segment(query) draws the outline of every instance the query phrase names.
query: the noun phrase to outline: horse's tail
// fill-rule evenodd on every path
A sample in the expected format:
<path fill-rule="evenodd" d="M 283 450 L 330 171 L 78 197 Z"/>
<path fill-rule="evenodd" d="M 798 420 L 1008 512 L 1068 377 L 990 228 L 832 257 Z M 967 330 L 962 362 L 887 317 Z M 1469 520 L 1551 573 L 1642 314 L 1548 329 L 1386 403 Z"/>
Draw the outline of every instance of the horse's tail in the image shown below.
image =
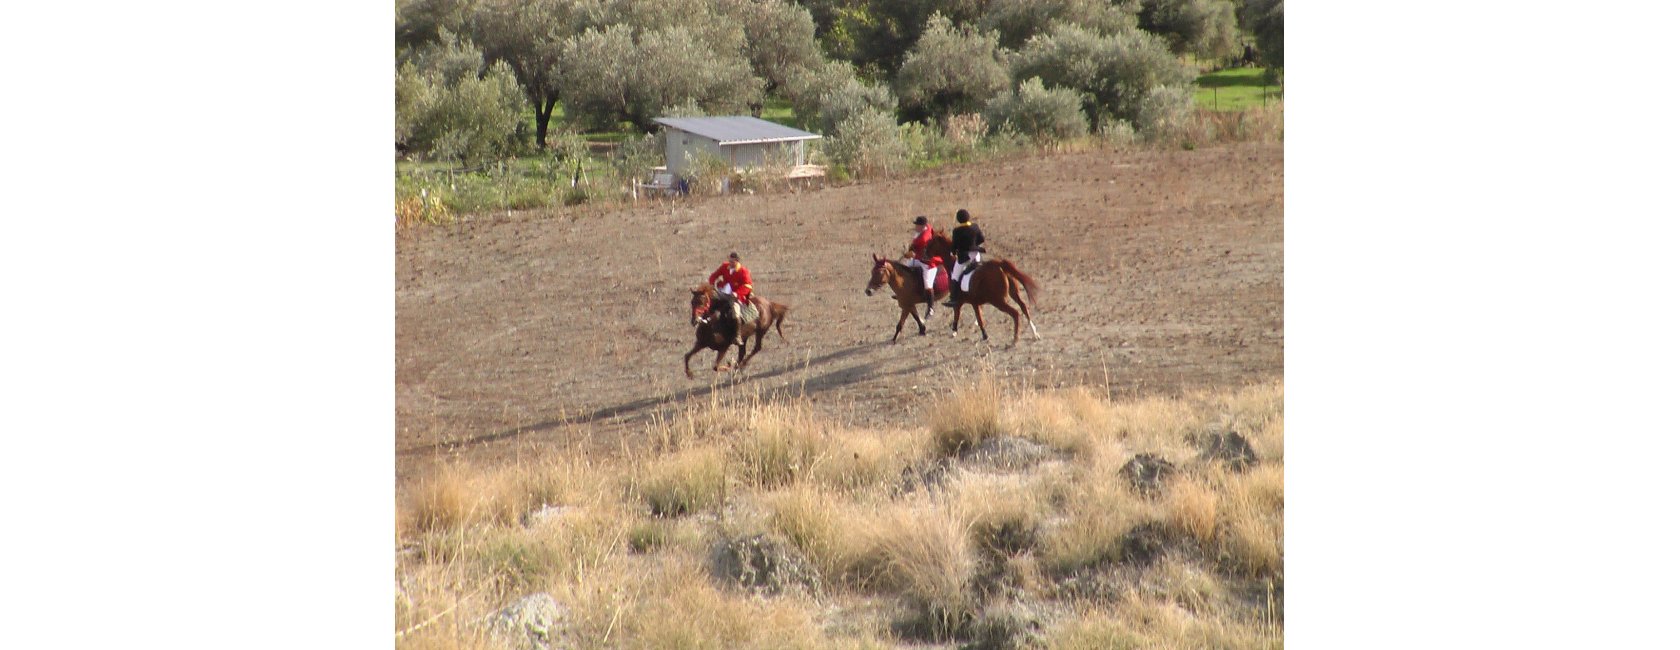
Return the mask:
<path fill-rule="evenodd" d="M 1009 260 L 1001 258 L 997 260 L 1005 273 L 1017 281 L 1026 288 L 1028 300 L 1032 306 L 1037 307 L 1037 294 L 1039 289 L 1037 284 L 1032 278 L 1017 267 Z"/>
<path fill-rule="evenodd" d="M 790 310 L 789 306 L 771 302 L 770 309 L 772 320 L 779 338 L 786 342 L 786 337 L 782 330 L 782 322 L 786 315 Z"/>

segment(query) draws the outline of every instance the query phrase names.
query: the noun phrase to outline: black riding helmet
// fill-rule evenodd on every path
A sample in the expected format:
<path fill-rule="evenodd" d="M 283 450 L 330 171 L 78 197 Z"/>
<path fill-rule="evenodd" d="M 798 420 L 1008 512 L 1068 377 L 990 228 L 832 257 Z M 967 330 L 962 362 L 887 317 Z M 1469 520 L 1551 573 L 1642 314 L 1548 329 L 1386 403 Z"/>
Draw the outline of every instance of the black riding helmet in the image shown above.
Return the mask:
<path fill-rule="evenodd" d="M 928 224 L 928 220 L 926 216 L 916 216 L 912 224 L 919 226 Z"/>
<path fill-rule="evenodd" d="M 956 214 L 956 219 L 958 223 L 966 224 L 970 222 L 970 213 L 965 209 L 959 209 Z"/>

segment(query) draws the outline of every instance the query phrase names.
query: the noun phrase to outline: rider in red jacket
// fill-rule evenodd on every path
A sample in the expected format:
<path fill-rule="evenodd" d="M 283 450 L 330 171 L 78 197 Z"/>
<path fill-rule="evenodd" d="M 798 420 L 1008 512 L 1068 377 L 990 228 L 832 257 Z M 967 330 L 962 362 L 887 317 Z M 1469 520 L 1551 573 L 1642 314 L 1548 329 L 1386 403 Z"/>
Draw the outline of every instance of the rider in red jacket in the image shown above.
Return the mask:
<path fill-rule="evenodd" d="M 752 291 L 750 272 L 741 262 L 739 254 L 732 251 L 725 262 L 709 276 L 708 282 L 719 289 L 720 293 L 735 297 L 731 302 L 731 314 L 735 320 L 737 332 L 737 343 L 744 346 L 745 340 L 743 335 L 744 329 L 741 325 L 741 305 L 749 301 Z"/>
<path fill-rule="evenodd" d="M 933 232 L 925 216 L 917 216 L 912 223 L 917 234 L 908 247 L 912 257 L 908 265 L 921 270 L 923 276 L 924 298 L 928 305 L 925 317 L 932 317 L 934 295 L 933 290 L 938 270 L 943 262 L 942 258 L 928 255 L 927 248 L 933 237 Z"/>

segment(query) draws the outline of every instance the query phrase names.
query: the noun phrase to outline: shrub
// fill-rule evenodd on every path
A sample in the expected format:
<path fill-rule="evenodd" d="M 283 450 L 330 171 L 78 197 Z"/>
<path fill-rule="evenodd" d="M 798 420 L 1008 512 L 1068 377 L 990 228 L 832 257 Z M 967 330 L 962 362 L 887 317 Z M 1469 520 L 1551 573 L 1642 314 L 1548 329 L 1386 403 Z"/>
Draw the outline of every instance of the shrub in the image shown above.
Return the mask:
<path fill-rule="evenodd" d="M 1158 142 L 1180 139 L 1193 142 L 1192 119 L 1194 112 L 1194 97 L 1192 89 L 1185 86 L 1155 86 L 1149 91 L 1140 107 L 1138 116 L 1135 122 L 1140 133 L 1148 140 Z"/>
<path fill-rule="evenodd" d="M 840 124 L 827 149 L 829 156 L 859 178 L 863 178 L 894 175 L 905 168 L 910 153 L 900 135 L 897 125 L 891 115 L 883 111 L 869 110 L 853 115 Z"/>
<path fill-rule="evenodd" d="M 986 439 L 1003 433 L 1001 422 L 1001 394 L 991 375 L 983 375 L 981 379 L 972 386 L 939 400 L 931 411 L 929 424 L 934 449 L 943 454 L 952 455 L 975 448 Z"/>
<path fill-rule="evenodd" d="M 993 124 L 1011 124 L 1020 132 L 1042 143 L 1084 136 L 1087 132 L 1087 122 L 1081 109 L 1079 93 L 1065 88 L 1046 89 L 1039 78 L 1034 77 L 1022 83 L 1017 92 L 1005 92 L 986 104 L 986 118 Z"/>
<path fill-rule="evenodd" d="M 399 67 L 396 74 L 396 135 L 399 143 L 420 154 L 472 164 L 518 152 L 522 145 L 520 116 L 525 100 L 511 69 L 504 61 L 484 67 L 482 55 L 470 42 L 450 36 L 446 44 L 430 47 Z"/>
<path fill-rule="evenodd" d="M 906 57 L 895 81 L 905 108 L 917 115 L 943 116 L 956 112 L 971 112 L 1009 85 L 1009 72 L 997 43 L 997 34 L 993 32 L 976 32 L 970 27 L 956 28 L 949 19 L 937 13 L 929 18 L 920 38 Z"/>
<path fill-rule="evenodd" d="M 1122 119 L 1135 124 L 1145 99 L 1155 86 L 1188 87 L 1194 82 L 1194 71 L 1176 57 L 1159 37 L 1135 29 L 1104 35 L 1079 26 L 1061 25 L 1052 32 L 1032 38 L 1014 60 L 1013 73 L 1017 81 L 1039 76 L 1047 87 L 1070 88 L 1080 93 L 1089 123 L 1098 125 L 1103 118 Z"/>
<path fill-rule="evenodd" d="M 839 125 L 855 115 L 871 110 L 892 112 L 897 108 L 897 102 L 887 86 L 865 82 L 859 79 L 853 66 L 847 62 L 830 62 L 807 69 L 801 69 L 792 74 L 783 89 L 791 104 L 797 121 L 805 128 L 829 135 L 836 135 Z"/>

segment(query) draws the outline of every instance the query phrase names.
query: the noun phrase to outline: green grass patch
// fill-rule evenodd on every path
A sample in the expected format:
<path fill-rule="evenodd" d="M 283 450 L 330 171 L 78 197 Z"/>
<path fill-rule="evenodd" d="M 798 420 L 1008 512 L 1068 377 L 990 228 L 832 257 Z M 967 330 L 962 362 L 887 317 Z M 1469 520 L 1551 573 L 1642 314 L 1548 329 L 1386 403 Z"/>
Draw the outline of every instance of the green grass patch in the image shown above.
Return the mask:
<path fill-rule="evenodd" d="M 1263 68 L 1234 68 L 1206 74 L 1198 78 L 1195 100 L 1199 108 L 1221 111 L 1233 111 L 1256 107 L 1278 101 L 1281 95 L 1281 87 L 1274 85 L 1265 85 Z"/>
<path fill-rule="evenodd" d="M 790 101 L 782 98 L 768 97 L 765 101 L 761 114 L 760 119 L 781 124 L 788 127 L 798 128 Z"/>

